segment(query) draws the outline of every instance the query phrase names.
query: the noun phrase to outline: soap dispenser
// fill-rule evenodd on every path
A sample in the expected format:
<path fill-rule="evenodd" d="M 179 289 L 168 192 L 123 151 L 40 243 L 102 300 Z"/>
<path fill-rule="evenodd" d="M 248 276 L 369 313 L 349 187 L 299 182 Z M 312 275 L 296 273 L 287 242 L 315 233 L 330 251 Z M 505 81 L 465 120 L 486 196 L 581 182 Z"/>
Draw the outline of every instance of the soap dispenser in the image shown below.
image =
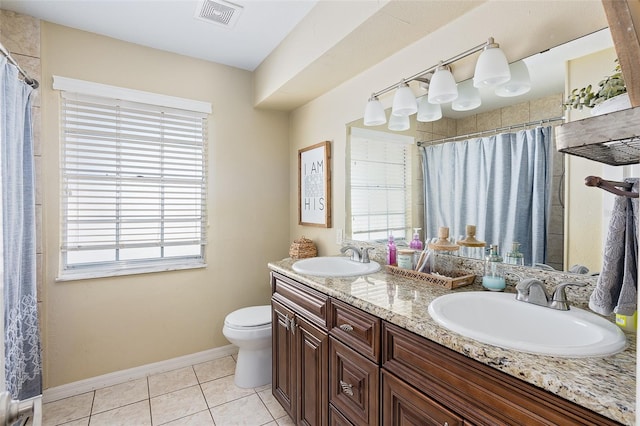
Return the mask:
<path fill-rule="evenodd" d="M 482 279 L 482 285 L 487 289 L 493 291 L 503 291 L 506 286 L 503 269 L 503 259 L 498 253 L 498 245 L 491 245 L 489 255 L 486 257 L 485 262 L 484 275 Z"/>
<path fill-rule="evenodd" d="M 387 251 L 387 263 L 388 265 L 397 266 L 397 248 L 395 244 L 393 235 L 391 233 L 388 238 Z"/>
<path fill-rule="evenodd" d="M 519 251 L 520 243 L 518 242 L 512 242 L 512 250 L 506 254 L 505 259 L 505 263 L 515 265 L 524 266 L 524 258 L 523 253 Z"/>
<path fill-rule="evenodd" d="M 421 230 L 421 228 L 414 228 L 414 233 L 412 241 L 410 243 L 409 247 L 412 249 L 418 250 L 422 250 L 423 248 L 423 244 L 419 236 L 419 230 Z"/>

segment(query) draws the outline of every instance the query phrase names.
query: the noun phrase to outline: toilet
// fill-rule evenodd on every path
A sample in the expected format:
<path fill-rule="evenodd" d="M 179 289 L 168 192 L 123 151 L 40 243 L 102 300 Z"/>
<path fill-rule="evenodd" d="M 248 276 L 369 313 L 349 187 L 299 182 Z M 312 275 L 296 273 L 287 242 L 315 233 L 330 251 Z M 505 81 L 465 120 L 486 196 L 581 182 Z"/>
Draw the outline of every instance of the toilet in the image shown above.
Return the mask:
<path fill-rule="evenodd" d="M 271 383 L 272 360 L 271 319 L 271 309 L 270 305 L 248 307 L 237 310 L 227 315 L 224 322 L 223 333 L 227 340 L 239 348 L 235 374 L 235 384 L 242 388 L 252 388 L 261 386 Z"/>

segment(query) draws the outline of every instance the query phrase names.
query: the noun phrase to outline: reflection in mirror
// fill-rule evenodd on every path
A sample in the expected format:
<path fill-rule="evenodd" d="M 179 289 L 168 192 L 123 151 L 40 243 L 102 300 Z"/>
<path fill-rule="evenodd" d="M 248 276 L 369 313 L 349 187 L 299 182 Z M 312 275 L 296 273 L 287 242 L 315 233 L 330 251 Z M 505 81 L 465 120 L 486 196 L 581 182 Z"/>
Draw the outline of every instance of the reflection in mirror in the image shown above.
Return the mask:
<path fill-rule="evenodd" d="M 449 103 L 442 105 L 443 118 L 432 122 L 418 122 L 415 115 L 410 117 L 410 129 L 399 132 L 391 132 L 384 126 L 366 127 L 361 119 L 347 125 L 349 133 L 347 152 L 347 205 L 346 238 L 356 240 L 385 242 L 388 235 L 393 234 L 397 241 L 408 243 L 413 228 L 418 228 L 422 239 L 427 240 L 436 236 L 427 226 L 424 211 L 423 173 L 417 144 L 410 144 L 404 160 L 404 170 L 410 173 L 403 183 L 396 179 L 390 187 L 383 188 L 379 185 L 383 175 L 377 174 L 376 180 L 351 181 L 356 164 L 350 156 L 353 152 L 353 136 L 361 130 L 375 131 L 380 139 L 385 135 L 403 136 L 434 145 L 504 132 L 512 132 L 523 128 L 522 123 L 534 122 L 533 128 L 542 121 L 563 116 L 563 106 L 566 61 L 614 46 L 609 33 L 606 29 L 525 59 L 530 74 L 532 89 L 526 95 L 511 97 L 500 97 L 485 90 L 481 90 L 482 104 L 479 108 L 469 111 L 454 111 Z M 541 263 L 562 271 L 564 264 L 563 254 L 564 248 L 563 221 L 565 210 L 571 207 L 563 205 L 563 157 L 552 144 L 553 162 L 553 177 L 550 184 L 552 191 L 549 200 L 551 208 L 547 229 L 546 254 L 542 263 L 541 258 L 530 256 L 526 264 Z M 366 198 L 369 211 L 368 223 L 361 219 L 354 207 L 354 189 L 359 185 L 371 185 L 373 191 Z M 464 233 L 464 224 L 461 229 L 451 230 L 456 238 Z M 502 248 L 510 249 L 515 237 Z M 478 228 L 478 235 L 482 235 L 483 230 Z M 444 191 L 453 191 L 445 186 Z M 369 133 L 367 137 L 371 138 L 374 133 Z M 452 197 L 457 199 L 457 194 L 453 193 Z M 521 220 L 515 216 L 511 220 Z"/>

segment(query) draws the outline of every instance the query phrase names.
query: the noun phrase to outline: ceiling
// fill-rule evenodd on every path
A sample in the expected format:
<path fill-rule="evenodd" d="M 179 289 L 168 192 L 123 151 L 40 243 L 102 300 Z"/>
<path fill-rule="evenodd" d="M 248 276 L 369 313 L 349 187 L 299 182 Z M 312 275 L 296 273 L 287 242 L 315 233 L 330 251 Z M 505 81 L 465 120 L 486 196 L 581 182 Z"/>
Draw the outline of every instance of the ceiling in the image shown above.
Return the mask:
<path fill-rule="evenodd" d="M 62 25 L 149 47 L 222 64 L 254 72 L 254 106 L 262 108 L 292 110 L 396 55 L 406 47 L 442 32 L 448 34 L 447 45 L 429 44 L 429 54 L 416 57 L 415 63 L 433 65 L 434 59 L 451 56 L 449 43 L 467 45 L 472 33 L 485 33 L 485 28 L 477 22 L 493 21 L 488 32 L 504 42 L 508 57 L 515 60 L 549 48 L 574 37 L 603 27 L 604 15 L 599 1 L 560 2 L 522 1 L 515 3 L 492 0 L 457 1 L 443 0 L 230 0 L 242 9 L 235 25 L 225 27 L 196 18 L 204 2 L 223 3 L 227 0 L 0 0 L 1 8 Z M 563 90 L 564 56 L 558 54 L 554 65 L 534 55 L 527 61 L 535 87 L 529 98 Z M 577 30 L 562 24 L 565 15 L 582 10 L 585 15 Z M 525 26 L 531 32 L 514 44 L 507 35 Z M 396 68 L 384 83 L 389 83 L 416 70 Z M 587 50 L 599 46 L 611 45 L 610 35 L 586 43 Z M 465 70 L 456 64 L 456 77 L 464 78 Z M 455 28 L 467 28 L 466 36 L 458 37 Z M 368 87 L 363 95 L 363 100 L 372 91 L 381 87 Z M 488 100 L 483 108 L 500 107 Z M 551 71 L 561 77 L 551 79 Z M 512 21 L 503 18 L 518 15 Z M 542 78 L 536 68 L 545 72 Z"/>
<path fill-rule="evenodd" d="M 234 5 L 242 6 L 234 26 L 228 27 L 195 17 L 202 9 L 202 0 L 0 0 L 2 8 L 58 24 L 154 48 L 252 71 L 278 46 L 283 39 L 315 5 L 317 0 L 231 0 Z M 217 1 L 224 5 L 225 1 Z"/>

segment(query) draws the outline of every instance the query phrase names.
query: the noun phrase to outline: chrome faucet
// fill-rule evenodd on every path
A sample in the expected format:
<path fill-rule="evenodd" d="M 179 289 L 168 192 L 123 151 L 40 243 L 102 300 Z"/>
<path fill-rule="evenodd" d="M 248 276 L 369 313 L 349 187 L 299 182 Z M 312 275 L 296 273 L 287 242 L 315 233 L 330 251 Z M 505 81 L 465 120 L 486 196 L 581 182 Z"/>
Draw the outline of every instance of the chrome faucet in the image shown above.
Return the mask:
<path fill-rule="evenodd" d="M 544 284 L 540 280 L 533 278 L 521 280 L 516 286 L 517 295 L 516 300 L 547 307 L 558 310 L 569 310 L 570 308 L 565 291 L 565 287 L 574 286 L 582 287 L 586 285 L 582 283 L 568 282 L 559 284 L 555 289 L 551 297 L 548 296 Z"/>
<path fill-rule="evenodd" d="M 351 260 L 360 262 L 361 260 L 361 254 L 362 254 L 359 248 L 352 245 L 349 245 L 342 247 L 340 251 L 343 255 L 345 253 L 349 250 L 351 250 Z"/>
<path fill-rule="evenodd" d="M 351 260 L 363 263 L 370 263 L 369 250 L 373 250 L 373 247 L 363 247 L 359 248 L 352 245 L 348 245 L 341 248 L 341 252 L 343 255 L 346 251 L 351 250 L 352 254 L 351 255 Z"/>

